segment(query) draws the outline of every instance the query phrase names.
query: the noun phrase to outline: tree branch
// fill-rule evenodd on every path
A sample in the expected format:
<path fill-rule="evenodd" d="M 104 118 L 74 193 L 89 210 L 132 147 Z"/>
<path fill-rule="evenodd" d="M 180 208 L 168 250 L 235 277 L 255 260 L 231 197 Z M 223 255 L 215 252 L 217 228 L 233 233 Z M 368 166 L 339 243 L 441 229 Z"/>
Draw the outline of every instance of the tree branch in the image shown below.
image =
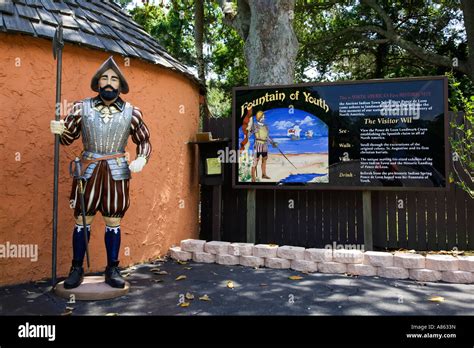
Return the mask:
<path fill-rule="evenodd" d="M 220 6 L 224 13 L 223 23 L 237 31 L 237 32 L 245 42 L 247 38 L 249 33 L 250 21 L 250 9 L 247 0 L 238 0 L 237 3 L 238 7 L 237 12 L 228 5 L 225 4 L 231 4 L 224 0 L 219 0 Z"/>
<path fill-rule="evenodd" d="M 377 4 L 375 0 L 361 0 L 361 2 L 367 5 L 373 9 L 383 20 L 385 23 L 387 32 L 390 34 L 394 33 L 394 28 L 393 23 L 390 17 L 387 13 L 381 6 Z"/>

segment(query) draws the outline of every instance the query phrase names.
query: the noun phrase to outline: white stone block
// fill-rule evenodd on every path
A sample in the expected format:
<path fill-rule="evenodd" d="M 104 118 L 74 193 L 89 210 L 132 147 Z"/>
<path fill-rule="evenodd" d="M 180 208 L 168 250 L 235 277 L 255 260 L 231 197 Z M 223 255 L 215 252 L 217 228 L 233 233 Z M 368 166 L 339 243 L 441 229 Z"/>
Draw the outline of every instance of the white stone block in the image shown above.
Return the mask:
<path fill-rule="evenodd" d="M 228 254 L 228 250 L 229 246 L 232 243 L 228 242 L 216 241 L 213 241 L 206 243 L 204 247 L 204 251 L 211 254 L 220 254 L 218 255 L 224 254 Z"/>
<path fill-rule="evenodd" d="M 425 268 L 438 271 L 454 271 L 458 270 L 458 259 L 450 255 L 426 255 Z"/>
<path fill-rule="evenodd" d="M 214 263 L 216 259 L 216 256 L 213 254 L 208 253 L 204 252 L 194 252 L 193 255 L 193 261 L 197 262 L 206 263 Z"/>
<path fill-rule="evenodd" d="M 277 254 L 278 246 L 276 245 L 260 244 L 253 246 L 253 256 L 257 257 L 268 258 L 273 258 L 277 257 Z"/>
<path fill-rule="evenodd" d="M 206 244 L 206 240 L 187 239 L 182 241 L 181 240 L 180 246 L 182 251 L 195 252 L 204 252 L 204 245 Z"/>
<path fill-rule="evenodd" d="M 409 273 L 407 269 L 400 267 L 379 267 L 377 272 L 378 276 L 385 278 L 398 279 L 406 279 L 409 277 Z"/>
<path fill-rule="evenodd" d="M 376 276 L 377 274 L 377 268 L 373 266 L 364 264 L 347 264 L 347 273 L 354 274 L 352 275 L 367 276 Z"/>
<path fill-rule="evenodd" d="M 305 250 L 305 260 L 309 261 L 318 262 L 332 262 L 333 260 L 333 253 L 332 249 L 323 249 L 311 248 Z"/>
<path fill-rule="evenodd" d="M 460 271 L 474 272 L 474 256 L 458 256 L 458 266 Z"/>
<path fill-rule="evenodd" d="M 290 260 L 304 260 L 305 252 L 305 248 L 303 247 L 287 246 L 282 246 L 278 248 L 277 252 L 277 256 L 278 258 L 282 258 Z"/>
<path fill-rule="evenodd" d="M 231 243 L 228 247 L 228 254 L 236 256 L 252 256 L 254 244 L 252 243 Z"/>
<path fill-rule="evenodd" d="M 319 272 L 324 273 L 332 273 L 336 274 L 345 273 L 347 272 L 347 265 L 343 263 L 333 262 L 321 262 L 323 263 L 318 263 L 318 266 Z"/>
<path fill-rule="evenodd" d="M 474 283 L 474 277 L 473 273 L 464 271 L 443 271 L 442 274 L 442 281 L 452 283 Z"/>
<path fill-rule="evenodd" d="M 394 255 L 388 252 L 370 251 L 368 251 L 364 253 L 364 264 L 371 265 L 377 267 L 393 267 L 394 265 Z"/>
<path fill-rule="evenodd" d="M 240 256 L 239 259 L 239 263 L 244 266 L 253 267 L 257 267 L 264 266 L 264 258 L 255 256 Z"/>
<path fill-rule="evenodd" d="M 442 276 L 441 272 L 433 270 L 427 269 L 410 269 L 409 272 L 409 278 L 415 280 L 423 282 L 435 282 L 441 280 Z"/>
<path fill-rule="evenodd" d="M 173 259 L 180 261 L 187 261 L 192 259 L 192 252 L 182 251 L 180 247 L 173 247 L 169 249 L 170 251 L 170 257 Z"/>
<path fill-rule="evenodd" d="M 226 254 L 217 254 L 216 257 L 216 263 L 223 265 L 238 265 L 240 262 L 239 256 L 230 255 Z"/>
<path fill-rule="evenodd" d="M 277 269 L 286 269 L 290 268 L 290 264 L 291 264 L 290 260 L 281 258 L 266 258 L 265 261 L 265 267 Z"/>
<path fill-rule="evenodd" d="M 394 267 L 404 268 L 411 269 L 425 268 L 425 257 L 421 255 L 417 254 L 405 253 L 395 253 L 394 258 Z"/>
<path fill-rule="evenodd" d="M 364 256 L 361 250 L 345 249 L 337 249 L 333 251 L 333 258 L 334 262 L 344 263 L 349 264 L 362 264 L 364 260 Z"/>
<path fill-rule="evenodd" d="M 318 268 L 318 267 L 317 263 L 311 261 L 301 260 L 292 260 L 291 263 L 290 268 L 297 271 L 304 272 L 312 273 L 313 272 L 317 272 Z"/>

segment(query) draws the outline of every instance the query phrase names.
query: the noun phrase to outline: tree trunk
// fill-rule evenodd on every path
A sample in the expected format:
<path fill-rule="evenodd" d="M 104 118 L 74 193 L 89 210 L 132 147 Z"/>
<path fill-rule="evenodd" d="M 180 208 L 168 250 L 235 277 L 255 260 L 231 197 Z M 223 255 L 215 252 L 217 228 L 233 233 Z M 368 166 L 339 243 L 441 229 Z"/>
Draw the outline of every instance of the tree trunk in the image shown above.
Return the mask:
<path fill-rule="evenodd" d="M 464 21 L 466 32 L 468 48 L 468 55 L 467 60 L 469 72 L 467 72 L 473 82 L 474 80 L 474 1 L 470 0 L 461 0 L 461 6 L 463 11 Z"/>
<path fill-rule="evenodd" d="M 294 82 L 295 65 L 298 48 L 298 42 L 293 27 L 295 0 L 238 0 L 237 14 L 228 12 L 224 21 L 238 32 L 245 42 L 244 50 L 246 62 L 249 72 L 249 86 L 279 84 L 290 84 Z M 224 0 L 221 4 L 224 8 Z"/>
<path fill-rule="evenodd" d="M 204 0 L 195 0 L 195 21 L 194 25 L 195 33 L 195 43 L 197 66 L 198 73 L 198 77 L 203 86 L 206 86 L 205 68 L 205 64 L 203 54 L 204 28 Z M 200 130 L 209 130 L 209 115 L 206 101 L 206 97 L 204 94 L 202 97 L 202 101 L 200 104 L 200 116 L 201 120 L 200 125 Z"/>
<path fill-rule="evenodd" d="M 249 85 L 289 84 L 294 82 L 295 67 L 296 57 L 298 49 L 298 42 L 293 29 L 293 24 L 295 0 L 260 0 L 258 1 L 249 1 L 250 11 L 251 15 L 249 33 L 245 43 L 245 55 L 247 66 L 249 70 Z"/>
<path fill-rule="evenodd" d="M 387 56 L 389 48 L 388 44 L 386 43 L 382 43 L 377 45 L 376 51 L 375 64 L 375 69 L 373 78 L 384 78 L 384 72 L 386 65 Z"/>
<path fill-rule="evenodd" d="M 204 7 L 203 0 L 196 0 L 195 3 L 195 44 L 197 59 L 198 77 L 201 82 L 205 85 L 205 68 L 203 56 L 203 48 L 204 26 Z"/>
<path fill-rule="evenodd" d="M 293 27 L 295 0 L 238 0 L 238 13 L 236 14 L 229 8 L 225 7 L 225 0 L 221 0 L 221 5 L 224 10 L 225 17 L 224 22 L 235 28 L 245 42 L 244 50 L 247 67 L 249 71 L 249 86 L 280 84 L 290 84 L 294 82 L 295 65 L 298 48 L 298 42 Z M 256 189 L 248 189 L 247 194 L 247 242 L 256 243 Z"/>

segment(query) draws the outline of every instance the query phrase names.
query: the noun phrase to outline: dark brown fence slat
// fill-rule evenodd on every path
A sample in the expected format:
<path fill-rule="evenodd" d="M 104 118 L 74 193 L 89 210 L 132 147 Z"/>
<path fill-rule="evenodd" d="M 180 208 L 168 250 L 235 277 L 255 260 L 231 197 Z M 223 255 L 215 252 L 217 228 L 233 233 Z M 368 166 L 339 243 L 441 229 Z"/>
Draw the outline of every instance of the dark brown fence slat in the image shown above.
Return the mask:
<path fill-rule="evenodd" d="M 276 190 L 276 205 L 275 228 L 275 232 L 274 239 L 276 244 L 281 245 L 285 244 L 284 241 L 287 236 L 284 234 L 286 233 L 285 226 L 288 210 L 288 191 Z"/>
<path fill-rule="evenodd" d="M 247 231 L 246 212 L 247 206 L 246 204 L 247 192 L 242 190 L 235 195 L 238 197 L 238 209 L 237 211 L 239 227 L 238 230 L 238 235 L 235 239 L 241 242 L 245 242 L 247 240 L 246 235 Z"/>
<path fill-rule="evenodd" d="M 474 250 L 474 224 L 472 221 L 472 219 L 474 215 L 474 199 L 468 195 L 466 196 L 467 206 L 467 210 L 466 208 L 467 213 L 466 217 L 467 225 L 467 233 L 468 245 L 467 249 L 470 250 Z"/>
<path fill-rule="evenodd" d="M 256 238 L 256 244 L 265 244 L 268 238 L 267 235 L 268 231 L 265 225 L 266 223 L 266 217 L 267 213 L 266 204 L 271 205 L 267 197 L 267 190 L 257 190 L 256 193 Z"/>
<path fill-rule="evenodd" d="M 330 238 L 330 243 L 337 242 L 335 243 L 340 243 L 339 232 L 339 228 L 338 224 L 339 220 L 339 214 L 338 207 L 339 195 L 338 191 L 331 191 L 331 196 L 330 207 L 331 211 L 330 220 L 330 227 L 331 231 Z"/>
<path fill-rule="evenodd" d="M 363 205 L 362 192 L 357 192 L 356 199 L 356 235 L 357 243 L 360 244 L 364 244 L 364 234 L 363 213 Z"/>
<path fill-rule="evenodd" d="M 458 245 L 457 245 L 460 250 L 465 250 L 467 246 L 466 237 L 467 232 L 466 225 L 466 203 L 465 199 L 467 194 L 460 188 L 456 188 L 455 192 L 456 202 L 456 226 Z"/>
<path fill-rule="evenodd" d="M 380 192 L 379 195 L 378 216 L 379 220 L 379 227 L 383 236 L 386 240 L 385 244 L 389 247 L 388 227 L 387 206 L 387 196 L 385 192 Z"/>
<path fill-rule="evenodd" d="M 331 223 L 330 219 L 331 215 L 331 191 L 324 191 L 323 194 L 323 246 L 324 246 L 328 244 L 332 244 L 331 237 Z"/>
<path fill-rule="evenodd" d="M 426 227 L 426 194 L 423 192 L 417 192 L 417 204 L 416 208 L 417 216 L 417 235 L 418 237 L 417 250 L 427 250 Z"/>
<path fill-rule="evenodd" d="M 348 209 L 349 205 L 348 202 L 351 198 L 351 192 L 347 192 L 347 193 L 343 195 L 339 195 L 339 230 L 340 238 L 341 242 L 348 243 L 349 243 L 349 238 L 347 229 L 348 221 Z"/>
<path fill-rule="evenodd" d="M 211 215 L 212 209 L 209 208 L 212 206 L 212 187 L 205 186 L 201 186 L 201 203 L 200 226 L 200 233 L 199 238 L 205 240 L 212 240 L 212 226 Z"/>
<path fill-rule="evenodd" d="M 238 216 L 237 212 L 238 206 L 238 196 L 233 194 L 231 186 L 225 185 L 222 188 L 222 214 L 221 229 L 223 227 L 222 240 L 234 242 L 240 241 L 239 234 L 240 234 Z"/>
<path fill-rule="evenodd" d="M 446 220 L 446 200 L 445 202 L 446 192 L 436 192 L 436 223 L 437 241 L 437 245 L 436 250 L 447 250 Z"/>
<path fill-rule="evenodd" d="M 397 210 L 398 228 L 398 247 L 406 249 L 407 247 L 407 218 L 406 214 L 407 210 L 407 203 L 406 192 L 398 192 L 397 195 L 396 206 Z"/>
<path fill-rule="evenodd" d="M 315 207 L 316 201 L 316 191 L 307 191 L 307 217 L 306 221 L 307 227 L 307 247 L 315 247 L 317 244 L 316 239 L 317 241 L 317 234 L 319 234 L 320 226 L 316 226 L 316 205 Z"/>
<path fill-rule="evenodd" d="M 266 235 L 265 243 L 269 243 L 276 244 L 275 237 L 276 231 L 275 233 L 276 227 L 276 194 L 275 190 L 267 190 L 266 193 L 267 202 L 266 203 L 266 227 L 265 225 L 266 230 L 265 237 Z"/>
<path fill-rule="evenodd" d="M 457 245 L 456 234 L 456 228 L 455 195 L 455 187 L 453 184 L 450 189 L 446 194 L 447 200 L 446 205 L 447 203 L 447 237 L 448 243 L 447 248 L 450 250 Z"/>
<path fill-rule="evenodd" d="M 380 200 L 379 202 L 380 192 L 375 191 L 371 193 L 372 211 L 372 220 L 373 240 L 374 248 L 378 248 L 385 249 L 386 247 L 386 239 L 384 235 L 381 226 L 380 228 L 379 208 Z"/>
<path fill-rule="evenodd" d="M 357 191 L 351 191 L 346 195 L 347 207 L 346 205 L 347 213 L 347 236 L 349 244 L 357 244 L 358 242 L 356 236 L 356 225 L 355 221 L 356 217 L 356 199 Z"/>
<path fill-rule="evenodd" d="M 315 209 L 314 208 L 315 220 L 315 228 L 313 229 L 315 236 L 315 242 L 314 246 L 317 247 L 322 247 L 324 246 L 323 241 L 323 214 L 322 210 L 323 206 L 323 195 L 321 191 L 315 191 L 313 195 L 314 199 L 314 203 Z"/>
<path fill-rule="evenodd" d="M 436 223 L 436 194 L 431 192 L 427 194 L 426 204 L 427 210 L 427 246 L 428 250 L 435 250 L 437 247 Z"/>
<path fill-rule="evenodd" d="M 389 238 L 388 243 L 389 248 L 398 248 L 397 232 L 396 209 L 396 194 L 392 192 L 386 194 L 387 204 L 388 231 Z"/>
<path fill-rule="evenodd" d="M 417 234 L 416 227 L 417 229 L 416 220 L 416 216 L 417 212 L 416 207 L 416 199 L 417 197 L 415 192 L 408 192 L 407 196 L 408 230 L 407 229 L 408 238 L 408 242 L 407 249 L 417 249 Z"/>
<path fill-rule="evenodd" d="M 306 246 L 308 242 L 308 225 L 307 221 L 308 217 L 308 191 L 299 191 L 298 194 L 299 208 L 297 212 L 298 226 L 296 238 L 298 246 Z"/>

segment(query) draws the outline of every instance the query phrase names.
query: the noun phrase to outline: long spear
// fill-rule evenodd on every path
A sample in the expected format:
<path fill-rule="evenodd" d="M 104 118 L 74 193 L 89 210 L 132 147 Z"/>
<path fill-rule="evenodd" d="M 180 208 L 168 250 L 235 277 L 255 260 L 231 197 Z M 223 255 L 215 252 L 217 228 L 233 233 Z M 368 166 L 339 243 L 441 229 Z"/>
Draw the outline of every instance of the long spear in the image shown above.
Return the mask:
<path fill-rule="evenodd" d="M 55 133 L 54 154 L 54 177 L 53 200 L 53 216 L 52 233 L 53 231 L 52 240 L 52 287 L 54 288 L 56 284 L 57 243 L 57 231 L 58 209 L 58 189 L 59 167 L 59 155 L 60 135 Z M 57 61 L 56 78 L 56 93 L 55 116 L 55 121 L 60 121 L 61 113 L 61 95 L 62 61 L 62 50 L 64 45 L 63 38 L 63 24 L 60 18 L 53 40 L 53 58 Z"/>
<path fill-rule="evenodd" d="M 284 157 L 297 171 L 298 169 L 287 157 L 273 140 L 269 137 L 269 138 L 272 143 L 272 144 Z"/>

